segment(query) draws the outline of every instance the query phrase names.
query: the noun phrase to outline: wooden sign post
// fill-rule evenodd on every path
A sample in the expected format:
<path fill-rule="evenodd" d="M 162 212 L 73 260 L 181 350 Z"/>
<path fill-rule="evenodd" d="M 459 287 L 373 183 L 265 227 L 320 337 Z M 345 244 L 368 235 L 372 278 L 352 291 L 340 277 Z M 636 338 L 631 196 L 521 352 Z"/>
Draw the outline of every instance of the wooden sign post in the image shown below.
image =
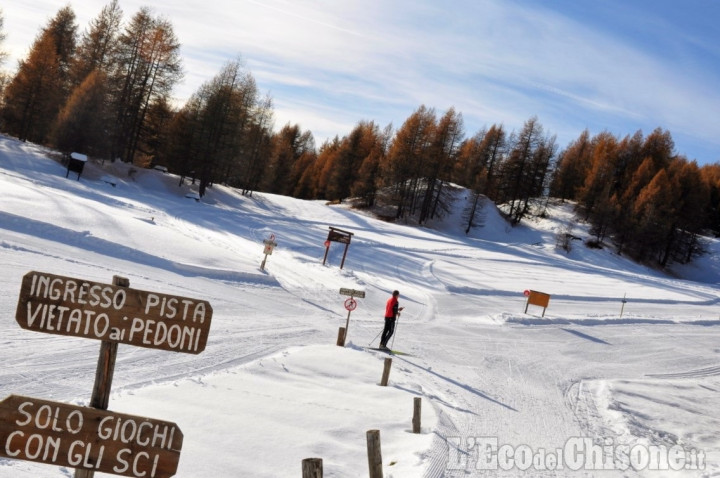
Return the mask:
<path fill-rule="evenodd" d="M 139 478 L 160 478 L 171 477 L 176 474 L 183 441 L 183 432 L 173 423 L 15 395 L 11 395 L 0 402 L 0 457 L 17 459 L 77 469 L 78 472 L 100 472 Z"/>
<path fill-rule="evenodd" d="M 87 156 L 80 153 L 74 152 L 69 155 L 66 174 L 67 179 L 71 171 L 77 173 L 77 180 L 79 180 L 81 175 L 88 160 Z"/>
<path fill-rule="evenodd" d="M 271 234 L 267 240 L 263 240 L 264 246 L 264 258 L 261 264 L 261 270 L 265 271 L 264 270 L 268 255 L 272 255 L 274 248 L 277 247 L 277 243 L 275 241 L 275 235 Z"/>
<path fill-rule="evenodd" d="M 345 288 L 341 288 L 339 292 L 342 295 L 349 296 L 349 298 L 345 300 L 344 305 L 348 312 L 346 321 L 346 325 L 342 334 L 342 340 L 338 339 L 338 346 L 344 346 L 347 338 L 347 332 L 348 334 L 350 316 L 353 310 L 355 310 L 357 306 L 357 301 L 355 301 L 355 297 L 361 298 L 365 298 L 365 291 L 361 291 L 352 289 Z"/>
<path fill-rule="evenodd" d="M 4 456 L 76 468 L 75 478 L 92 478 L 97 471 L 141 478 L 165 478 L 175 474 L 182 444 L 182 434 L 174 424 L 103 412 L 108 409 L 118 343 L 195 354 L 202 352 L 206 346 L 213 310 L 207 301 L 131 289 L 127 279 L 115 275 L 112 285 L 33 271 L 23 277 L 15 320 L 24 329 L 46 333 L 100 340 L 101 344 L 91 402 L 92 410 L 23 397 L 6 399 L 8 411 L 13 408 L 26 418 L 13 419 L 12 411 L 0 425 L 0 441 L 6 429 Z M 20 427 L 33 423 L 40 430 L 50 427 L 53 432 L 69 431 L 71 435 L 77 435 L 66 450 L 57 436 L 46 436 L 35 431 L 8 428 L 7 420 Z M 147 444 L 155 448 L 158 440 L 164 444 L 169 432 L 177 457 L 169 460 L 144 449 Z M 127 448 L 107 446 L 108 453 L 116 452 L 114 461 L 105 455 L 106 448 L 101 441 L 109 438 L 122 443 Z M 37 416 L 33 419 L 29 410 L 39 403 L 38 413 L 53 413 L 46 418 Z M 97 426 L 96 433 L 99 439 L 83 428 L 86 418 L 89 426 Z M 64 452 L 67 456 L 67 461 L 57 461 Z M 174 431 L 179 432 L 179 439 L 173 442 Z M 103 432 L 102 424 L 112 425 Z M 64 416 L 66 431 L 62 428 Z M 92 453 L 90 443 L 96 448 Z"/>
<path fill-rule="evenodd" d="M 109 406 L 109 400 L 111 392 L 118 347 L 118 343 L 106 340 L 102 340 L 96 370 L 95 380 L 91 397 L 90 406 L 96 409 L 103 410 L 107 410 Z M 76 469 L 74 478 L 94 478 L 94 470 L 86 469 Z M 112 277 L 114 286 L 129 288 L 129 279 L 121 277 L 116 275 Z"/>
<path fill-rule="evenodd" d="M 341 262 L 340 269 L 344 268 L 344 264 L 347 254 L 353 233 L 336 228 L 332 227 L 329 227 L 329 232 L 327 240 L 325 241 L 325 245 L 326 249 L 323 261 L 323 265 L 325 265 L 329 251 L 330 246 L 331 242 L 337 242 L 345 244 L 345 248 Z"/>

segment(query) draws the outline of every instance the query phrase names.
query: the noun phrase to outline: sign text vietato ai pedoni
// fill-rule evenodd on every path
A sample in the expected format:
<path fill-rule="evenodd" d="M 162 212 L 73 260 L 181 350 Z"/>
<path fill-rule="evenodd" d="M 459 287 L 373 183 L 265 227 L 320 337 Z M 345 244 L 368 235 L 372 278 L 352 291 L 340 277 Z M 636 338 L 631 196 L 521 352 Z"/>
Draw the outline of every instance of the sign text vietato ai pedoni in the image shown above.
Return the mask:
<path fill-rule="evenodd" d="M 27 273 L 23 278 L 16 316 L 16 320 L 23 329 L 53 334 L 80 337 L 194 354 L 202 352 L 206 345 L 213 311 L 211 305 L 206 301 L 122 287 L 33 271 Z"/>

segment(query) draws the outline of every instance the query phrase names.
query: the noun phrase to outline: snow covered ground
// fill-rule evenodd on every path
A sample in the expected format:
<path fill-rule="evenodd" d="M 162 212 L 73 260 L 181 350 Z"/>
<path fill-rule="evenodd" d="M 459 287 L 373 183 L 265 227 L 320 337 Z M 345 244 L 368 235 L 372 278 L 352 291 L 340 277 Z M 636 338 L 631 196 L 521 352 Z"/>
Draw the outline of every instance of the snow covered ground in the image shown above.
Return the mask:
<path fill-rule="evenodd" d="M 0 399 L 15 394 L 80 405 L 89 404 L 99 347 L 98 341 L 25 331 L 14 320 L 22 277 L 31 270 L 107 283 L 116 275 L 129 278 L 131 288 L 208 300 L 214 309 L 207 348 L 199 356 L 120 344 L 109 410 L 174 422 L 185 434 L 177 477 L 300 477 L 303 458 L 322 457 L 327 477 L 368 477 L 365 432 L 380 429 L 385 477 L 448 477 L 485 476 L 720 477 L 720 324 L 718 244 L 696 265 L 675 269 L 675 278 L 630 262 L 608 250 L 589 250 L 576 240 L 570 253 L 555 250 L 555 234 L 569 224 L 580 238 L 587 234 L 565 207 L 551 206 L 549 217 L 510 229 L 488 205 L 483 226 L 465 236 L 457 213 L 432 229 L 381 222 L 345 207 L 264 194 L 246 198 L 229 188 L 214 186 L 200 202 L 184 196 L 196 190 L 174 176 L 151 169 L 130 173 L 127 164 L 88 164 L 79 182 L 39 147 L 0 137 L 0 367 Z M 382 329 L 384 304 L 393 289 L 400 289 L 403 311 L 393 347 L 409 354 L 394 356 L 389 387 L 378 387 L 386 354 L 365 349 Z M 71 477 L 71 469 L 0 458 L 0 477 Z M 347 319 L 340 287 L 367 291 L 351 317 L 346 348 L 336 347 L 337 330 Z M 326 266 L 322 262 L 329 226 L 354 232 L 344 269 L 339 270 L 343 246 L 333 242 Z M 525 314 L 525 289 L 551 294 L 548 311 L 532 305 Z M 413 397 L 423 398 L 422 434 L 411 434 Z M 274 233 L 278 246 L 261 271 L 263 240 Z"/>

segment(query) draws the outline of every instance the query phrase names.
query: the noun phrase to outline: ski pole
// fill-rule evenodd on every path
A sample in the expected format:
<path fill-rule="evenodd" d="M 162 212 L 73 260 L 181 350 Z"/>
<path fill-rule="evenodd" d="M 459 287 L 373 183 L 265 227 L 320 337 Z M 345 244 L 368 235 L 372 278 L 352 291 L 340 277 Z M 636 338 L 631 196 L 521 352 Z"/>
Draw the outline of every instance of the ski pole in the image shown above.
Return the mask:
<path fill-rule="evenodd" d="M 382 329 L 371 341 L 368 345 L 369 346 L 371 346 L 374 341 L 379 337 L 382 332 Z"/>
<path fill-rule="evenodd" d="M 390 349 L 392 350 L 394 347 L 394 341 L 398 331 L 399 327 L 400 312 L 398 311 L 396 324 L 395 325 L 395 329 L 393 335 L 392 341 Z"/>

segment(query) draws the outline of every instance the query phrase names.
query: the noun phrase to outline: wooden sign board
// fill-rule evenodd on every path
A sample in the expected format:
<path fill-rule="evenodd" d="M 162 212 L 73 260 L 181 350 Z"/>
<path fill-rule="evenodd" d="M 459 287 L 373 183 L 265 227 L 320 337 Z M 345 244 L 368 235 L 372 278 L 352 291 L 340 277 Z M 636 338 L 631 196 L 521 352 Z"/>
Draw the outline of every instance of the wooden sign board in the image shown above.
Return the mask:
<path fill-rule="evenodd" d="M 78 181 L 84 169 L 84 167 L 88 160 L 87 156 L 83 154 L 79 153 L 73 152 L 68 159 L 68 164 L 67 166 L 66 179 L 71 171 L 77 173 Z"/>
<path fill-rule="evenodd" d="M 264 249 L 264 254 L 267 255 L 272 255 L 274 248 L 277 247 L 277 243 L 272 240 L 267 240 L 267 239 L 262 242 L 265 244 Z"/>
<path fill-rule="evenodd" d="M 549 294 L 544 293 L 531 290 L 528 299 L 529 304 L 547 308 L 549 304 L 550 296 Z"/>
<path fill-rule="evenodd" d="M 327 241 L 342 243 L 346 244 L 350 244 L 353 233 L 332 227 L 330 226 Z"/>
<path fill-rule="evenodd" d="M 361 291 L 347 288 L 340 288 L 339 294 L 352 297 L 362 298 L 365 298 L 365 291 Z"/>
<path fill-rule="evenodd" d="M 345 248 L 340 266 L 341 270 L 344 266 L 345 261 L 352 236 L 354 233 L 347 231 L 342 230 L 334 227 L 329 227 L 329 231 L 327 240 L 325 242 L 325 248 L 326 246 L 325 254 L 323 260 L 323 265 L 325 265 L 329 251 L 330 246 L 331 242 L 337 242 L 345 244 Z"/>
<path fill-rule="evenodd" d="M 206 346 L 213 311 L 211 305 L 206 301 L 139 290 L 33 271 L 26 274 L 23 278 L 15 319 L 21 327 L 28 330 L 59 335 L 80 337 L 194 354 L 202 352 Z"/>
<path fill-rule="evenodd" d="M 532 290 L 530 290 L 528 296 L 526 304 L 525 313 L 527 312 L 529 305 L 534 305 L 538 306 L 543 307 L 543 312 L 542 314 L 543 318 L 549 303 L 550 295 L 545 293 Z"/>
<path fill-rule="evenodd" d="M 174 423 L 20 396 L 12 395 L 0 402 L 0 457 L 22 460 L 138 478 L 169 478 L 176 474 L 183 441 L 183 432 Z"/>

